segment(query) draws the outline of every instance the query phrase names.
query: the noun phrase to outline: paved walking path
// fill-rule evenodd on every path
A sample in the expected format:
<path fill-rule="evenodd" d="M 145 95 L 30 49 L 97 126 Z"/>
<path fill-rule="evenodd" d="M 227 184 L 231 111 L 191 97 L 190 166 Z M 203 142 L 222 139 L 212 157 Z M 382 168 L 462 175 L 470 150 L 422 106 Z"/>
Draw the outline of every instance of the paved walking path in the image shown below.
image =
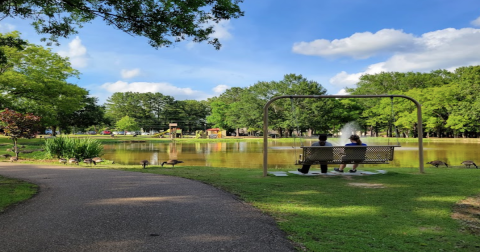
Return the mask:
<path fill-rule="evenodd" d="M 0 161 L 0 175 L 22 179 L 40 185 L 40 191 L 38 195 L 0 215 L 0 250 L 4 252 L 13 251 L 149 251 L 255 251 L 269 252 L 294 251 L 293 247 L 278 228 L 273 220 L 256 209 L 238 200 L 232 195 L 199 182 L 175 177 L 124 171 L 56 166 L 44 166 L 6 163 Z"/>

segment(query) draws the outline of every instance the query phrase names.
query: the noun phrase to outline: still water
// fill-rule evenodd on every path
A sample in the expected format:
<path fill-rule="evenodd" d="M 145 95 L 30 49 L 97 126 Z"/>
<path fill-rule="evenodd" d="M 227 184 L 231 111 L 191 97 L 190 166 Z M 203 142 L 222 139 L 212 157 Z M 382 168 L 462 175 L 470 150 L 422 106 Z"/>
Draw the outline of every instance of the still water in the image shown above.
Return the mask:
<path fill-rule="evenodd" d="M 148 160 L 150 164 L 157 165 L 170 159 L 175 159 L 185 161 L 182 165 L 241 168 L 263 168 L 263 142 L 244 141 L 246 142 L 224 143 L 183 143 L 179 142 L 165 143 L 126 143 L 105 145 L 103 159 L 112 160 L 119 164 L 138 164 L 142 160 Z M 480 143 L 475 140 L 452 139 L 433 142 L 424 142 L 424 153 L 425 161 L 440 160 L 447 162 L 451 166 L 462 166 L 461 161 L 472 160 L 480 165 Z M 299 143 L 289 143 L 269 142 L 268 157 L 268 168 L 295 168 L 295 160 L 301 152 L 301 144 L 308 146 L 316 140 L 312 139 Z M 371 167 L 418 167 L 418 143 L 401 143 L 402 147 L 395 148 L 394 160 L 390 164 L 374 165 L 367 165 Z M 365 142 L 369 145 L 387 145 L 387 143 L 370 142 L 366 137 Z M 328 139 L 335 145 L 344 145 L 335 142 L 339 139 Z"/>

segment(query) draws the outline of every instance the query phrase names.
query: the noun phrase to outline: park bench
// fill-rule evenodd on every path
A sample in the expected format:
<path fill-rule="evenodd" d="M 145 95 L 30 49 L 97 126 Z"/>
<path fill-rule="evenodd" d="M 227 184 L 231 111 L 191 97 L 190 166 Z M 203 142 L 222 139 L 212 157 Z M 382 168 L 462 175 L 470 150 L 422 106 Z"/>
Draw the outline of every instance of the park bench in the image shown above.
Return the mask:
<path fill-rule="evenodd" d="M 300 157 L 296 164 L 301 165 L 328 164 L 387 164 L 393 160 L 394 152 L 394 147 L 401 147 L 399 146 L 390 145 L 386 146 L 317 146 L 301 147 L 303 150 L 303 154 L 300 154 Z"/>

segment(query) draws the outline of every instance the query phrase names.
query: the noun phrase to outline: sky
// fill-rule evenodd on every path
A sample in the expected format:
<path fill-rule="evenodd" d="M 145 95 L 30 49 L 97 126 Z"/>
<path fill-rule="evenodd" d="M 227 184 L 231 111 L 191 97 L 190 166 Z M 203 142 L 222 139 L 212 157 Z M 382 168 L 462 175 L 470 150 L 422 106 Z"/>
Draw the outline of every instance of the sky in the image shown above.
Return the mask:
<path fill-rule="evenodd" d="M 354 87 L 362 74 L 373 74 L 383 72 L 428 72 L 440 69 L 452 70 L 460 66 L 480 65 L 480 0 L 406 0 L 402 1 L 380 0 L 246 0 L 239 5 L 246 14 L 242 18 L 223 21 L 215 25 L 214 37 L 218 37 L 223 46 L 219 51 L 207 43 L 194 43 L 190 40 L 176 43 L 171 47 L 152 48 L 145 37 L 134 37 L 96 20 L 80 29 L 79 33 L 67 39 L 60 39 L 61 46 L 51 46 L 52 51 L 68 57 L 73 67 L 81 72 L 80 78 L 69 79 L 70 82 L 86 89 L 103 104 L 114 92 L 159 92 L 173 97 L 177 100 L 204 100 L 219 95 L 227 89 L 234 87 L 247 87 L 261 81 L 281 81 L 286 74 L 296 74 L 319 83 L 331 94 L 345 94 L 345 87 Z M 27 20 L 9 18 L 0 21 L 0 34 L 16 30 L 21 31 L 21 37 L 31 43 L 47 46 L 39 40 L 46 35 L 38 35 Z"/>

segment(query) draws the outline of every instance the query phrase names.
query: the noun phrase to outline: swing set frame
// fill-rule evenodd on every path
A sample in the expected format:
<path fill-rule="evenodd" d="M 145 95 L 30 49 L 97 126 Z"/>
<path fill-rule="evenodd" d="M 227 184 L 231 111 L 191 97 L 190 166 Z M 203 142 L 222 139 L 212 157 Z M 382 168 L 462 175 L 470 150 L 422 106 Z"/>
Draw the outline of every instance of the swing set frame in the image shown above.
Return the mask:
<path fill-rule="evenodd" d="M 424 166 L 423 143 L 423 124 L 422 119 L 421 104 L 417 101 L 409 96 L 401 95 L 287 95 L 275 97 L 268 101 L 264 107 L 263 130 L 264 143 L 263 148 L 263 177 L 267 176 L 268 164 L 268 109 L 271 104 L 275 101 L 279 99 L 290 98 L 288 99 L 309 98 L 321 99 L 324 98 L 389 98 L 393 99 L 395 97 L 403 98 L 407 99 L 411 101 L 416 105 L 417 109 L 417 128 L 418 132 L 419 156 L 419 167 L 420 173 L 424 173 Z"/>

